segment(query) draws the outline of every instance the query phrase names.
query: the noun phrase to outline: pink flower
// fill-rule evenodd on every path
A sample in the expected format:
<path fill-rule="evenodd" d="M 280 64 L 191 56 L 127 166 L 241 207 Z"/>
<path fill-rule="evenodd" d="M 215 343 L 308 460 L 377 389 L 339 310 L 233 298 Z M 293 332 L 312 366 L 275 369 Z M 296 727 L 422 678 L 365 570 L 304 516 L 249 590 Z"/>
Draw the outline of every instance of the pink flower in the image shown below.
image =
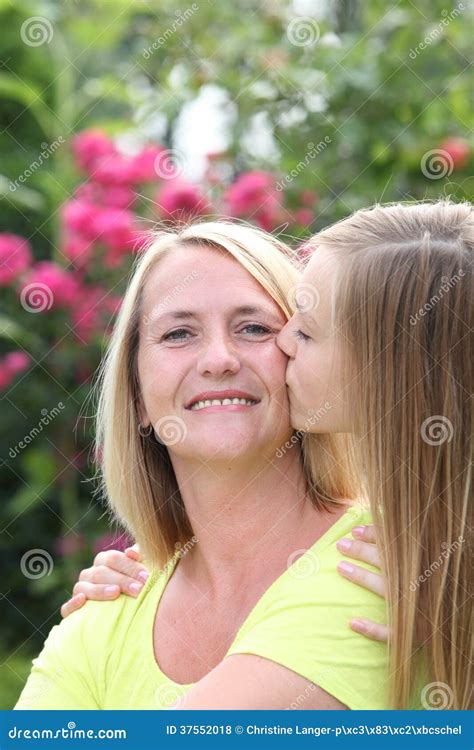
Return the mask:
<path fill-rule="evenodd" d="M 48 310 L 52 307 L 73 307 L 76 303 L 81 292 L 81 284 L 75 276 L 52 261 L 41 261 L 34 266 L 21 286 L 22 302 L 33 309 L 39 310 L 38 303 L 35 299 L 35 295 L 40 296 L 41 310 Z"/>
<path fill-rule="evenodd" d="M 54 543 L 54 551 L 58 554 L 66 557 L 85 550 L 85 540 L 83 535 L 69 533 L 62 537 L 57 538 Z"/>
<path fill-rule="evenodd" d="M 28 354 L 20 350 L 16 350 L 8 354 L 0 360 L 0 389 L 4 389 L 12 382 L 16 375 L 28 369 L 31 363 L 31 359 Z"/>
<path fill-rule="evenodd" d="M 104 132 L 96 129 L 91 129 L 82 132 L 75 137 L 73 141 L 72 148 L 78 166 L 83 170 L 88 172 L 92 171 L 99 160 L 105 157 L 109 157 L 117 153 L 116 149 L 113 143 Z"/>
<path fill-rule="evenodd" d="M 97 538 L 94 543 L 93 548 L 93 554 L 95 555 L 104 550 L 112 549 L 116 549 L 123 552 L 128 547 L 134 545 L 134 541 L 125 531 L 121 534 L 117 534 L 107 533 Z"/>
<path fill-rule="evenodd" d="M 155 199 L 158 205 L 161 215 L 165 218 L 171 218 L 184 221 L 209 213 L 212 209 L 204 194 L 200 191 L 198 187 L 183 180 L 173 180 L 164 185 L 156 195 Z"/>
<path fill-rule="evenodd" d="M 87 182 L 78 187 L 75 193 L 75 198 L 87 204 L 93 204 L 94 208 L 99 205 L 112 206 L 122 208 L 130 208 L 135 202 L 137 197 L 132 187 L 128 185 L 101 185 L 97 183 Z"/>
<path fill-rule="evenodd" d="M 94 249 L 92 243 L 88 240 L 80 235 L 76 235 L 66 240 L 63 251 L 69 260 L 73 263 L 75 267 L 82 270 L 86 268 L 91 258 Z"/>
<path fill-rule="evenodd" d="M 84 288 L 79 302 L 73 311 L 72 316 L 72 320 L 75 334 L 77 338 L 83 342 L 89 343 L 96 333 L 103 334 L 111 317 L 115 315 L 119 308 L 122 301 L 122 297 L 110 294 L 106 289 L 100 286 L 89 287 Z"/>
<path fill-rule="evenodd" d="M 6 286 L 31 265 L 32 259 L 32 255 L 31 248 L 27 240 L 14 234 L 6 233 L 0 234 L 0 286 Z"/>
<path fill-rule="evenodd" d="M 136 246 L 139 241 L 139 234 L 135 224 L 135 215 L 130 211 L 113 207 L 100 207 L 97 211 L 94 221 L 93 229 L 96 241 L 104 244 L 108 250 L 104 260 L 106 265 L 111 268 L 119 265 L 122 261 L 124 255 L 136 252 Z"/>
<path fill-rule="evenodd" d="M 91 179 L 106 186 L 113 185 L 119 186 L 132 184 L 135 180 L 135 172 L 133 162 L 126 157 L 119 154 L 105 157 L 95 163 L 93 171 L 90 172 Z"/>
<path fill-rule="evenodd" d="M 303 226 L 310 226 L 314 219 L 314 214 L 312 210 L 308 208 L 299 208 L 295 213 L 295 219 L 297 223 Z"/>
<path fill-rule="evenodd" d="M 470 146 L 467 140 L 459 137 L 449 137 L 440 144 L 439 149 L 448 153 L 452 160 L 454 168 L 461 169 L 465 167 L 469 161 L 470 157 Z"/>
<path fill-rule="evenodd" d="M 120 208 L 132 208 L 137 198 L 136 194 L 130 186 L 126 185 L 111 185 L 102 190 L 102 194 L 100 195 L 100 199 L 104 205 Z"/>
<path fill-rule="evenodd" d="M 267 196 L 270 195 L 273 200 L 275 188 L 275 181 L 271 174 L 263 172 L 248 172 L 240 175 L 235 181 L 227 190 L 225 194 L 225 199 L 229 207 L 231 214 L 235 216 L 242 216 L 250 213 L 261 207 Z"/>
<path fill-rule="evenodd" d="M 269 173 L 256 171 L 241 174 L 236 180 L 226 191 L 224 197 L 228 213 L 233 216 L 250 218 L 263 228 L 269 231 L 276 226 L 282 217 L 280 198 L 275 185 L 275 178 Z"/>
<path fill-rule="evenodd" d="M 94 241 L 96 233 L 94 223 L 96 216 L 100 209 L 96 206 L 88 202 L 81 199 L 73 199 L 62 206 L 62 219 L 67 230 L 71 233 L 79 234 L 88 239 Z"/>
<path fill-rule="evenodd" d="M 135 181 L 139 183 L 144 182 L 152 182 L 158 180 L 158 175 L 154 165 L 157 158 L 165 149 L 160 146 L 148 145 L 138 154 L 132 158 L 132 167 Z"/>
<path fill-rule="evenodd" d="M 16 350 L 7 354 L 3 361 L 4 366 L 13 374 L 17 374 L 23 371 L 29 367 L 31 360 L 30 356 L 26 353 L 20 350 Z"/>

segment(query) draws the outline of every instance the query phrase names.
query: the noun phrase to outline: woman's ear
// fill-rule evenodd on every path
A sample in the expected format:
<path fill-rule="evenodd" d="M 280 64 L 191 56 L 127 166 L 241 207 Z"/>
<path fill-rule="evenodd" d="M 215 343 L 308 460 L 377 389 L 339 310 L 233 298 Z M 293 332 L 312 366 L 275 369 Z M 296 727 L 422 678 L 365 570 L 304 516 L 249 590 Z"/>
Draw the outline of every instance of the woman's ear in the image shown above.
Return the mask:
<path fill-rule="evenodd" d="M 138 417 L 138 422 L 144 427 L 148 427 L 151 423 L 150 419 L 149 419 L 144 405 L 140 396 L 136 406 Z"/>

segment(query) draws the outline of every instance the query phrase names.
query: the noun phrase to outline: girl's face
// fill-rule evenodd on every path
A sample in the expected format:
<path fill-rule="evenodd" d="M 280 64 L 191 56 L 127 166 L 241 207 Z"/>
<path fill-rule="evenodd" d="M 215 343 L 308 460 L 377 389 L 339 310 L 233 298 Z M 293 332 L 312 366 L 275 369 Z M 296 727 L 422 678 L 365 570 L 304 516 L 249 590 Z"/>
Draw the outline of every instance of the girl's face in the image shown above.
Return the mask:
<path fill-rule="evenodd" d="M 333 256 L 327 251 L 318 249 L 312 256 L 304 272 L 296 297 L 297 311 L 278 334 L 277 343 L 289 358 L 286 379 L 290 404 L 291 423 L 295 429 L 307 432 L 347 432 L 351 430 L 349 406 L 344 396 L 343 377 L 343 367 L 345 354 L 340 337 L 333 326 L 332 301 L 337 264 Z"/>
<path fill-rule="evenodd" d="M 276 336 L 287 320 L 280 308 L 240 263 L 224 252 L 196 246 L 176 250 L 164 257 L 152 271 L 145 285 L 139 338 L 138 367 L 142 399 L 140 409 L 142 426 L 153 424 L 156 436 L 168 447 L 170 453 L 202 460 L 234 458 L 238 456 L 272 455 L 291 434 L 285 379 L 287 359 L 276 344 Z M 246 399 L 247 403 L 235 403 L 234 399 Z"/>

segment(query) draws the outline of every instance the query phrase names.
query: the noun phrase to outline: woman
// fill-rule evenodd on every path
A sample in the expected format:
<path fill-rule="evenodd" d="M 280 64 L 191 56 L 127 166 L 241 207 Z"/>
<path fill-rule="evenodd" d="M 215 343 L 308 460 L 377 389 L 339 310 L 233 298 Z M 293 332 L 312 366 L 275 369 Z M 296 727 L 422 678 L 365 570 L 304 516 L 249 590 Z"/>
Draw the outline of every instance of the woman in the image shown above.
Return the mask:
<path fill-rule="evenodd" d="M 138 599 L 122 598 L 104 603 L 94 602 L 53 628 L 26 684 L 16 708 L 167 708 L 171 703 L 180 708 L 386 708 L 386 645 L 361 637 L 346 626 L 350 616 L 362 612 L 375 621 L 384 620 L 384 602 L 379 596 L 340 577 L 335 569 L 341 556 L 334 544 L 357 523 L 370 523 L 368 511 L 353 501 L 359 491 L 343 436 L 310 436 L 290 450 L 282 450 L 292 436 L 285 383 L 286 358 L 274 341 L 291 314 L 290 297 L 300 275 L 286 247 L 263 232 L 234 224 L 210 223 L 158 236 L 139 260 L 128 287 L 101 372 L 96 455 L 101 467 L 102 489 L 116 515 L 140 545 L 151 574 Z"/>
<path fill-rule="evenodd" d="M 397 205 L 361 211 L 316 235 L 307 245 L 309 260 L 296 300 L 299 311 L 280 332 L 276 341 L 290 359 L 287 372 L 292 424 L 297 430 L 326 433 L 353 432 L 360 477 L 364 477 L 365 493 L 370 499 L 382 547 L 387 582 L 391 629 L 390 665 L 392 706 L 404 709 L 420 692 L 424 707 L 468 709 L 471 698 L 472 613 L 467 535 L 467 514 L 471 488 L 472 422 L 469 400 L 472 389 L 472 285 L 473 207 L 441 201 L 435 204 Z M 319 417 L 308 424 L 308 410 Z"/>

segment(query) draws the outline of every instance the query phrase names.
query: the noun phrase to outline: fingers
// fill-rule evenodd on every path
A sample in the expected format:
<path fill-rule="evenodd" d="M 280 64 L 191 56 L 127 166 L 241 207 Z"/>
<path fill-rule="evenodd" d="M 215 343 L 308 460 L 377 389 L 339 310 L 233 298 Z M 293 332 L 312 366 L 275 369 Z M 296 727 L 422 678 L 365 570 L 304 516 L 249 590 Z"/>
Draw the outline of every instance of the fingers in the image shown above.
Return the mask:
<path fill-rule="evenodd" d="M 342 576 L 363 587 L 377 594 L 381 597 L 385 597 L 385 587 L 383 577 L 364 568 L 342 560 L 337 567 L 338 571 Z"/>
<path fill-rule="evenodd" d="M 134 579 L 142 583 L 146 582 L 148 575 L 146 567 L 139 562 L 122 552 L 115 550 L 108 550 L 98 553 L 94 559 L 93 568 L 86 569 L 90 571 L 96 568 L 107 568 L 125 576 L 129 578 Z M 105 583 L 110 581 L 103 581 L 100 574 L 98 578 L 95 582 Z M 84 580 L 91 580 L 88 576 Z"/>
<path fill-rule="evenodd" d="M 66 617 L 74 611 L 81 608 L 87 600 L 84 594 L 80 593 L 75 595 L 68 600 L 62 605 L 60 610 L 62 618 Z"/>
<path fill-rule="evenodd" d="M 365 526 L 357 526 L 352 529 L 352 533 L 354 537 L 368 543 L 376 544 L 375 526 L 371 525 L 367 525 Z"/>
<path fill-rule="evenodd" d="M 122 592 L 118 585 L 102 584 L 91 583 L 83 581 L 84 582 L 78 582 L 74 585 L 73 592 L 74 596 L 81 594 L 86 597 L 86 599 L 99 601 L 117 599 Z"/>
<path fill-rule="evenodd" d="M 79 577 L 79 582 L 75 584 L 74 593 L 83 592 L 90 598 L 98 599 L 111 598 L 111 590 L 104 598 L 104 593 L 109 589 L 115 587 L 120 594 L 120 592 L 134 596 L 138 596 L 144 585 L 144 581 L 122 574 L 111 568 L 101 565 L 94 565 L 93 567 L 82 570 Z M 88 587 L 82 587 L 83 582 Z M 89 593 L 94 594 L 89 597 Z"/>
<path fill-rule="evenodd" d="M 339 539 L 336 545 L 341 552 L 348 557 L 365 562 L 375 567 L 380 568 L 381 566 L 380 558 L 378 549 L 376 545 L 362 541 L 352 540 L 348 538 Z"/>
<path fill-rule="evenodd" d="M 373 621 L 360 618 L 354 618 L 350 624 L 352 629 L 372 640 L 383 642 L 388 642 L 389 638 L 389 628 L 385 625 L 373 622 Z"/>
<path fill-rule="evenodd" d="M 140 549 L 138 544 L 134 544 L 133 546 L 125 549 L 124 553 L 129 557 L 134 560 L 138 562 L 142 562 L 143 560 Z"/>

